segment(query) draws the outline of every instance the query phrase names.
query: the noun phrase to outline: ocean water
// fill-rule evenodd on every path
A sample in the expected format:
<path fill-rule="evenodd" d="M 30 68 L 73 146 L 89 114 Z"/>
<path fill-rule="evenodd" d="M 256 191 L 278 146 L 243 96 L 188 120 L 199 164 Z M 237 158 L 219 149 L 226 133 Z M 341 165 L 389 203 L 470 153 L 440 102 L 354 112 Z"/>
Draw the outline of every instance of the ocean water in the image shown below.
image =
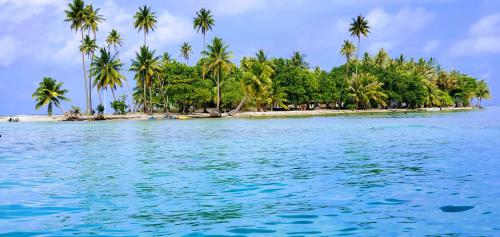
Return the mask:
<path fill-rule="evenodd" d="M 224 236 L 412 236 L 435 235 L 466 236 L 500 236 L 500 108 L 491 107 L 480 111 L 449 113 L 420 113 L 300 118 L 136 121 L 36 123 L 0 123 L 0 236 L 6 236 Z"/>

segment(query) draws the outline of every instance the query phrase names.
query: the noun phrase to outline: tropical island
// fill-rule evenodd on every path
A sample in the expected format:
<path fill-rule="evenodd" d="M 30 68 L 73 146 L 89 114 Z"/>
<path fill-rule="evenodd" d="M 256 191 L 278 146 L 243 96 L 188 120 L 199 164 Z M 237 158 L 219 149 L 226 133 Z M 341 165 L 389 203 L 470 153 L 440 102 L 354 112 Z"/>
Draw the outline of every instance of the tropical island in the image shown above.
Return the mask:
<path fill-rule="evenodd" d="M 420 109 L 429 110 L 451 110 L 476 107 L 480 108 L 482 100 L 491 98 L 487 83 L 455 70 L 444 71 L 434 58 L 408 58 L 403 55 L 393 59 L 382 47 L 374 56 L 366 52 L 360 55 L 360 45 L 364 37 L 369 37 L 371 28 L 367 19 L 361 15 L 353 19 L 349 31 L 355 42 L 346 39 L 337 52 L 345 58 L 345 63 L 328 70 L 310 66 L 301 52 L 293 52 L 290 58 L 277 58 L 269 56 L 264 50 L 258 50 L 255 54 L 242 58 L 238 65 L 234 64 L 230 45 L 217 36 L 207 42 L 206 34 L 214 28 L 216 22 L 210 10 L 202 9 L 197 12 L 193 20 L 193 26 L 202 37 L 204 49 L 198 62 L 190 62 L 193 51 L 190 42 L 181 43 L 178 53 L 185 61 L 178 62 L 167 52 L 157 52 L 148 46 L 148 36 L 154 33 L 157 23 L 156 13 L 149 6 L 140 6 L 134 17 L 133 27 L 144 36 L 143 46 L 138 48 L 134 59 L 128 63 L 120 61 L 120 47 L 124 39 L 116 29 L 109 32 L 104 45 L 98 45 L 96 35 L 105 17 L 99 13 L 100 9 L 86 3 L 82 0 L 73 0 L 67 7 L 65 20 L 73 31 L 81 36 L 81 46 L 75 49 L 81 52 L 83 87 L 86 99 L 84 111 L 74 105 L 67 111 L 61 105 L 61 101 L 70 101 L 63 83 L 45 76 L 32 96 L 36 102 L 36 109 L 47 108 L 48 115 L 52 116 L 56 107 L 64 116 L 63 120 L 100 120 L 110 118 L 145 118 L 160 114 L 168 118 L 213 117 L 236 116 L 240 112 L 294 111 L 293 115 L 322 109 L 320 114 L 339 113 L 354 111 L 404 111 Z M 111 93 L 113 100 L 110 105 L 114 110 L 114 115 L 104 115 L 103 93 Z M 124 85 L 127 81 L 134 85 L 132 95 L 117 95 L 116 90 Z M 134 72 L 136 76 L 128 79 L 121 73 L 126 70 Z M 93 94 L 98 96 L 99 104 L 95 106 L 92 99 Z M 133 104 L 127 104 L 127 98 L 133 98 Z"/>

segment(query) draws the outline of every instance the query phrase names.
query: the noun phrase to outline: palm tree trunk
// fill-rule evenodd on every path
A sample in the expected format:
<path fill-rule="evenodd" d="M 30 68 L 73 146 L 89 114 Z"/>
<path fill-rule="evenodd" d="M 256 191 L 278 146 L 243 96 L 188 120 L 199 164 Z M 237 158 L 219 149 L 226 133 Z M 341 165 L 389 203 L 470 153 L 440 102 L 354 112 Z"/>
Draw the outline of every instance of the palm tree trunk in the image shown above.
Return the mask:
<path fill-rule="evenodd" d="M 92 104 L 92 84 L 91 84 L 92 82 L 91 75 L 89 75 L 89 106 L 92 112 L 93 107 Z M 91 54 L 90 65 L 94 64 L 93 63 L 94 54 L 93 50 Z M 93 33 L 94 40 L 96 40 L 96 33 L 94 30 Z"/>
<path fill-rule="evenodd" d="M 203 51 L 206 51 L 206 36 L 204 32 L 203 35 Z"/>
<path fill-rule="evenodd" d="M 146 78 L 144 78 L 143 93 L 144 100 L 143 103 L 143 109 L 144 113 L 147 113 L 147 103 L 146 88 Z"/>
<path fill-rule="evenodd" d="M 65 113 L 65 112 L 63 108 L 59 105 L 55 105 L 62 111 L 63 116 Z"/>
<path fill-rule="evenodd" d="M 358 74 L 358 63 L 359 59 L 360 47 L 360 38 L 358 35 L 358 45 L 357 52 L 357 56 L 356 61 L 357 59 L 356 64 L 356 74 Z"/>
<path fill-rule="evenodd" d="M 229 116 L 232 116 L 240 111 L 242 107 L 247 99 L 248 96 L 246 92 L 244 97 L 237 107 L 237 108 L 229 112 Z"/>
<path fill-rule="evenodd" d="M 98 93 L 99 101 L 101 105 L 103 104 L 102 99 L 101 91 L 98 89 L 97 91 Z"/>
<path fill-rule="evenodd" d="M 144 33 L 144 46 L 146 46 L 146 41 L 147 43 L 146 39 L 146 36 L 147 34 L 145 30 Z"/>
<path fill-rule="evenodd" d="M 150 99 L 150 111 L 151 115 L 153 115 L 153 111 L 152 96 L 152 88 L 151 85 L 149 89 Z"/>
<path fill-rule="evenodd" d="M 86 104 L 86 113 L 89 114 L 90 114 L 89 103 L 88 91 L 87 84 L 87 76 L 86 72 L 85 57 L 84 52 L 82 52 L 82 61 L 84 77 L 84 86 L 85 90 Z M 81 35 L 82 41 L 83 42 L 84 37 L 83 32 L 83 28 L 79 31 L 81 31 Z"/>
<path fill-rule="evenodd" d="M 112 96 L 113 96 L 113 100 L 116 101 L 116 99 L 115 94 L 113 88 L 111 88 Z"/>
<path fill-rule="evenodd" d="M 217 76 L 217 112 L 220 113 L 220 103 L 221 99 L 220 86 L 220 73 L 221 71 L 219 67 L 219 72 Z"/>

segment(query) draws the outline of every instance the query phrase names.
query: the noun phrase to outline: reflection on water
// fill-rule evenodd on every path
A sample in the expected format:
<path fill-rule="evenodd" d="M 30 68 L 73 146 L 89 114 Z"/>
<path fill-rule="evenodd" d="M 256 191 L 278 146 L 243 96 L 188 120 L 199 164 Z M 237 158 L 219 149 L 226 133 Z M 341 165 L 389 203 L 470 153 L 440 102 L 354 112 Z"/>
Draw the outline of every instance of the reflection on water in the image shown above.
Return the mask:
<path fill-rule="evenodd" d="M 499 231 L 500 205 L 497 199 L 500 195 L 499 153 L 500 149 L 500 109 L 492 108 L 482 111 L 461 113 L 389 115 L 279 119 L 239 119 L 172 121 L 134 121 L 55 123 L 30 123 L 0 124 L 0 234 L 23 235 L 74 235 L 151 236 L 174 235 L 199 236 L 214 235 L 237 236 L 260 236 L 405 235 L 495 235 Z"/>

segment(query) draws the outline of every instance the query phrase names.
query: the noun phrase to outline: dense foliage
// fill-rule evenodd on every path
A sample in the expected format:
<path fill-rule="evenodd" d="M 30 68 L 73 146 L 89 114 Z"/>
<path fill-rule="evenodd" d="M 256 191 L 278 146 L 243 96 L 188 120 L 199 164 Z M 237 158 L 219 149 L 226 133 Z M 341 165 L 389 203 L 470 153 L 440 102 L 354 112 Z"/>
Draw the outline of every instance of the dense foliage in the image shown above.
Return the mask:
<path fill-rule="evenodd" d="M 207 108 L 216 108 L 213 112 L 218 115 L 225 111 L 233 114 L 241 110 L 250 110 L 254 111 L 322 108 L 347 109 L 447 107 L 473 106 L 473 100 L 476 100 L 475 106 L 481 107 L 481 101 L 491 97 L 487 84 L 472 77 L 456 71 L 446 71 L 441 69 L 434 59 L 407 59 L 402 55 L 394 59 L 383 49 L 374 55 L 366 53 L 360 57 L 360 48 L 361 38 L 370 36 L 371 28 L 367 19 L 361 15 L 353 18 L 349 28 L 349 34 L 357 40 L 357 46 L 349 40 L 345 40 L 339 51 L 346 60 L 344 64 L 327 71 L 317 67 L 311 68 L 306 60 L 306 56 L 298 51 L 293 53 L 290 58 L 269 58 L 262 49 L 251 57 L 244 57 L 237 66 L 232 60 L 232 53 L 228 44 L 216 36 L 207 46 L 205 42 L 206 34 L 215 27 L 215 20 L 210 10 L 202 9 L 196 13 L 193 23 L 193 28 L 203 35 L 204 49 L 201 53 L 202 57 L 195 65 L 188 65 L 193 47 L 186 41 L 179 48 L 179 56 L 185 59 L 185 64 L 172 59 L 168 53 L 164 53 L 161 57 L 147 45 L 147 35 L 155 30 L 157 22 L 156 13 L 147 6 L 141 6 L 134 17 L 133 27 L 144 34 L 144 44 L 138 50 L 128 70 L 135 72 L 135 85 L 133 92 L 134 109 L 152 113 L 155 111 L 189 113 L 197 110 L 208 112 Z M 100 23 L 105 20 L 99 13 L 99 9 L 86 4 L 81 0 L 73 0 L 66 11 L 66 20 L 74 31 L 80 33 L 82 42 L 81 51 L 87 102 L 87 113 L 91 106 L 92 87 L 96 88 L 100 98 L 102 90 L 110 89 L 115 99 L 114 91 L 127 79 L 120 73 L 124 68 L 118 56 L 123 39 L 118 31 L 112 30 L 108 35 L 105 46 L 100 48 L 96 43 L 96 32 Z M 117 113 L 123 113 L 126 101 L 122 98 L 112 103 Z M 90 60 L 90 72 L 88 76 L 85 60 L 86 55 Z"/>
<path fill-rule="evenodd" d="M 239 67 L 228 67 L 221 82 L 221 111 L 231 111 L 239 106 L 245 110 L 308 109 L 323 107 L 341 109 L 402 108 L 443 107 L 453 106 L 457 107 L 473 105 L 472 100 L 477 99 L 478 106 L 481 99 L 490 97 L 485 81 L 479 81 L 469 76 L 456 71 L 447 72 L 440 69 L 433 59 L 405 60 L 402 56 L 392 60 L 383 49 L 374 56 L 367 54 L 360 60 L 351 60 L 345 64 L 334 68 L 328 72 L 319 68 L 309 69 L 303 55 L 290 58 L 276 58 L 268 59 L 261 50 L 253 57 L 247 57 L 242 60 Z M 197 65 L 191 66 L 173 60 L 161 63 L 158 77 L 154 79 L 152 96 L 156 110 L 173 110 L 183 113 L 215 105 L 217 98 L 216 75 L 202 79 L 204 58 Z M 142 94 L 136 93 L 134 98 L 140 102 Z M 358 67 L 358 73 L 347 69 Z"/>

